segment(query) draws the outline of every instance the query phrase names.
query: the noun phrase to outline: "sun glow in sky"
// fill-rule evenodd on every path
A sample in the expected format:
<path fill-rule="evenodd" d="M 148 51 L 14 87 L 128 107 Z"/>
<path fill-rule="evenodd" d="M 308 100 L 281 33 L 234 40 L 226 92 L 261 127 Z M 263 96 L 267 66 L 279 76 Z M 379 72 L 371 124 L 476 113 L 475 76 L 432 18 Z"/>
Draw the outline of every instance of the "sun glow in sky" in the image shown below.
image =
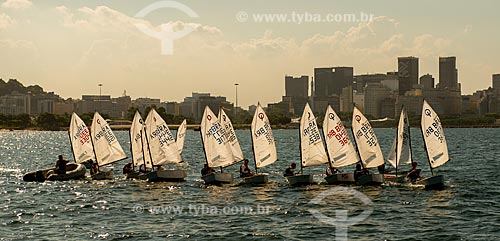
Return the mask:
<path fill-rule="evenodd" d="M 80 98 L 82 94 L 99 94 L 99 83 L 103 84 L 102 93 L 120 97 L 124 90 L 133 98 L 144 97 L 159 98 L 165 101 L 180 101 L 193 92 L 207 92 L 228 97 L 229 101 L 234 101 L 234 83 L 239 83 L 238 103 L 245 108 L 250 104 L 276 102 L 284 95 L 284 75 L 313 75 L 313 67 L 354 66 L 355 74 L 380 73 L 397 70 L 397 56 L 415 56 L 420 58 L 420 75 L 431 73 L 438 80 L 438 56 L 456 56 L 462 93 L 466 94 L 491 86 L 491 75 L 500 72 L 500 33 L 497 29 L 500 22 L 498 1 L 394 1 L 283 1 L 173 1 L 191 9 L 198 17 L 194 18 L 177 8 L 156 9 L 143 17 L 136 17 L 137 13 L 149 5 L 159 1 L 106 0 L 94 1 L 58 1 L 0 0 L 0 79 L 16 78 L 25 85 L 37 84 L 64 97 Z M 142 24 L 155 31 L 159 31 L 162 24 L 168 24 L 175 30 L 192 29 L 186 36 L 173 40 L 172 55 L 162 55 L 161 41 L 144 33 L 135 25 Z M 323 18 L 337 14 L 354 14 L 359 17 L 366 14 L 374 17 L 369 21 L 313 21 L 312 16 Z M 259 14 L 286 14 L 286 21 L 258 21 Z"/>

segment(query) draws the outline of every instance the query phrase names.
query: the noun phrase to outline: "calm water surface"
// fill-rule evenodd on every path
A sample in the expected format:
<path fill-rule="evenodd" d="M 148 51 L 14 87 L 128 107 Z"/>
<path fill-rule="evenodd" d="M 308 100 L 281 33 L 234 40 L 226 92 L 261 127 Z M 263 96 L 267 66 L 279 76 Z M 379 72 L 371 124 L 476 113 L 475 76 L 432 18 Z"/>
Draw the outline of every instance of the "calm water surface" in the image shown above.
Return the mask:
<path fill-rule="evenodd" d="M 22 176 L 25 172 L 54 165 L 57 155 L 63 153 L 68 160 L 72 157 L 66 132 L 0 132 L 0 240 L 152 240 L 214 239 L 219 240 L 303 240 L 307 239 L 324 240 L 335 238 L 335 226 L 317 220 L 308 210 L 315 209 L 330 217 L 335 217 L 335 210 L 348 210 L 351 217 L 359 214 L 364 210 L 370 209 L 374 212 L 365 220 L 349 229 L 349 240 L 500 240 L 500 189 L 498 185 L 500 147 L 498 139 L 500 129 L 445 129 L 452 160 L 437 170 L 446 177 L 446 190 L 426 191 L 420 188 L 401 185 L 386 185 L 379 187 L 352 187 L 372 199 L 373 205 L 367 206 L 357 199 L 347 195 L 332 195 L 317 204 L 310 203 L 312 199 L 324 191 L 334 188 L 323 183 L 306 187 L 288 187 L 280 173 L 292 161 L 299 160 L 298 130 L 274 130 L 280 161 L 261 170 L 270 173 L 271 183 L 265 186 L 255 187 L 238 185 L 239 178 L 235 178 L 235 184 L 221 187 L 205 186 L 200 178 L 199 171 L 205 161 L 199 132 L 188 130 L 183 156 L 188 173 L 188 179 L 182 183 L 149 183 L 144 181 L 126 180 L 121 176 L 121 168 L 126 162 L 114 163 L 115 180 L 109 181 L 93 181 L 89 179 L 65 182 L 28 183 L 22 181 Z M 412 141 L 415 159 L 423 170 L 423 175 L 430 175 L 419 130 L 412 129 Z M 396 129 L 375 129 L 384 153 L 390 148 Z M 245 156 L 252 160 L 249 130 L 236 131 Z M 325 166 L 303 169 L 307 173 L 315 173 L 315 181 L 322 182 Z M 115 132 L 129 155 L 129 132 Z M 238 166 L 227 168 L 237 176 Z M 343 171 L 352 172 L 354 167 L 348 167 Z"/>

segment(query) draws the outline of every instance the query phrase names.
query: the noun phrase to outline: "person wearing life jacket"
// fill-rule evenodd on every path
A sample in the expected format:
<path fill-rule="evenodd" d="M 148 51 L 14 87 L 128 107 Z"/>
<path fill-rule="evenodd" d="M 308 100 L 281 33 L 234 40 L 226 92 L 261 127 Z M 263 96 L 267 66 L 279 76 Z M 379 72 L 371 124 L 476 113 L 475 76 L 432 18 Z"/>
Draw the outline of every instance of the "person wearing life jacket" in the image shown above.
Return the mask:
<path fill-rule="evenodd" d="M 253 176 L 253 173 L 251 173 L 250 168 L 248 166 L 249 161 L 248 159 L 244 159 L 244 163 L 240 165 L 240 177 L 248 177 Z"/>
<path fill-rule="evenodd" d="M 56 173 L 59 174 L 66 174 L 66 166 L 69 161 L 65 160 L 64 160 L 62 155 L 60 155 L 59 154 L 58 159 L 56 162 Z"/>

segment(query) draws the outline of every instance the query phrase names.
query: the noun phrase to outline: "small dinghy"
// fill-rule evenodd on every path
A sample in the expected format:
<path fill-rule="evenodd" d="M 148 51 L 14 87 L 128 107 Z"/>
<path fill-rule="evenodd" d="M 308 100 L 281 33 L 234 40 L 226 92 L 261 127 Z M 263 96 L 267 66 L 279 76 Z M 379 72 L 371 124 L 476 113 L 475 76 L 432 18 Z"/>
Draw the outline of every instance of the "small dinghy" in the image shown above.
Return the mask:
<path fill-rule="evenodd" d="M 328 159 L 317 124 L 314 114 L 308 103 L 306 103 L 300 122 L 299 135 L 300 145 L 301 167 L 300 175 L 288 176 L 286 178 L 289 184 L 294 186 L 314 184 L 313 174 L 303 174 L 303 167 L 316 166 L 328 163 Z"/>
<path fill-rule="evenodd" d="M 208 106 L 206 106 L 204 112 L 200 125 L 201 129 L 200 133 L 203 145 L 206 163 L 209 168 L 214 168 L 221 167 L 221 172 L 215 172 L 202 176 L 202 178 L 207 185 L 214 184 L 216 185 L 224 183 L 231 183 L 233 179 L 233 174 L 222 172 L 222 167 L 230 166 L 235 163 L 235 158 L 232 151 L 230 142 L 227 138 L 224 126 L 221 123 L 217 117 Z"/>
<path fill-rule="evenodd" d="M 55 168 L 51 168 L 28 173 L 23 176 L 23 180 L 29 182 L 43 182 L 47 180 L 52 181 L 63 181 L 80 179 L 85 177 L 86 170 L 84 166 L 80 164 L 72 164 L 66 164 L 66 174 L 58 174 L 55 172 Z"/>
<path fill-rule="evenodd" d="M 440 118 L 425 99 L 423 103 L 421 121 L 421 128 L 422 134 L 432 176 L 427 178 L 422 179 L 416 183 L 419 184 L 424 185 L 426 189 L 442 189 L 444 186 L 444 175 L 435 175 L 434 169 L 444 164 L 450 160 L 448 150 L 447 144 Z"/>
<path fill-rule="evenodd" d="M 360 164 L 361 164 L 363 168 L 374 168 L 384 164 L 384 158 L 379 145 L 378 140 L 372 127 L 368 120 L 361 112 L 356 106 L 354 106 L 352 122 L 352 126 L 351 127 L 356 145 L 357 147 L 359 156 L 361 160 Z M 362 176 L 358 179 L 358 185 L 381 185 L 384 180 L 383 174 L 370 174 Z"/>
<path fill-rule="evenodd" d="M 163 170 L 157 170 L 146 174 L 148 181 L 153 182 L 159 182 L 163 181 L 168 182 L 183 182 L 187 176 L 187 172 L 184 170 L 165 170 L 161 169 Z"/>
<path fill-rule="evenodd" d="M 218 185 L 223 184 L 227 184 L 232 183 L 233 179 L 233 175 L 231 173 L 225 172 L 214 172 L 216 173 L 212 173 L 202 176 L 201 178 L 204 180 L 205 184 Z"/>
<path fill-rule="evenodd" d="M 329 167 L 330 169 L 343 167 L 353 165 L 359 161 L 352 142 L 340 118 L 329 104 L 325 115 L 323 125 L 323 129 L 327 150 L 327 155 L 329 158 Z M 325 177 L 328 184 L 351 184 L 355 183 L 354 173 L 333 173 Z"/>
<path fill-rule="evenodd" d="M 273 163 L 277 160 L 277 153 L 276 149 L 274 136 L 271 129 L 271 125 L 269 120 L 266 114 L 260 104 L 259 102 L 252 121 L 251 130 L 252 150 L 254 154 L 254 160 L 256 173 L 252 176 L 243 178 L 243 183 L 248 184 L 264 184 L 268 183 L 269 179 L 269 175 L 266 173 L 258 173 L 258 169 L 264 167 Z"/>

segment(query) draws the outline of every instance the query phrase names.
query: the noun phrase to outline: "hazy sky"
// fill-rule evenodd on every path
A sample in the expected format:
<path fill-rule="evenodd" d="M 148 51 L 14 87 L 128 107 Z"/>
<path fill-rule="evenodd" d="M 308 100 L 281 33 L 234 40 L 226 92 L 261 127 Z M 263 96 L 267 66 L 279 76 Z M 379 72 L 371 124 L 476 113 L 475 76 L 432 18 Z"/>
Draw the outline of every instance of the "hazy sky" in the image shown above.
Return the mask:
<path fill-rule="evenodd" d="M 193 10 L 200 17 L 192 18 L 179 9 L 171 8 L 156 9 L 143 17 L 135 17 L 140 10 L 157 1 L 107 0 L 91 1 L 58 1 L 0 0 L 0 78 L 16 78 L 26 85 L 37 84 L 66 98 L 99 93 L 98 83 L 103 83 L 102 93 L 118 97 L 125 89 L 132 98 L 143 97 L 160 98 L 164 101 L 180 101 L 193 92 L 205 92 L 227 96 L 229 101 L 234 101 L 234 83 L 239 83 L 239 104 L 246 108 L 249 104 L 278 102 L 284 94 L 284 75 L 313 75 L 313 67 L 354 66 L 355 74 L 382 73 L 397 70 L 397 56 L 416 56 L 420 58 L 420 75 L 431 72 L 438 82 L 438 56 L 456 56 L 462 93 L 470 93 L 491 86 L 491 74 L 500 72 L 500 30 L 499 1 L 453 1 L 449 0 L 393 1 L 352 1 L 177 1 Z M 177 29 L 188 27 L 195 31 L 173 41 L 173 55 L 162 55 L 160 40 L 147 35 L 135 27 L 139 22 L 160 30 L 159 25 L 169 23 Z M 326 22 L 304 21 L 306 15 L 325 18 L 331 14 L 354 14 L 360 18 L 361 12 L 375 16 L 370 22 Z M 287 21 L 259 22 L 257 14 L 287 14 Z M 297 18 L 290 20 L 293 13 Z M 297 22 L 301 15 L 303 22 Z"/>

